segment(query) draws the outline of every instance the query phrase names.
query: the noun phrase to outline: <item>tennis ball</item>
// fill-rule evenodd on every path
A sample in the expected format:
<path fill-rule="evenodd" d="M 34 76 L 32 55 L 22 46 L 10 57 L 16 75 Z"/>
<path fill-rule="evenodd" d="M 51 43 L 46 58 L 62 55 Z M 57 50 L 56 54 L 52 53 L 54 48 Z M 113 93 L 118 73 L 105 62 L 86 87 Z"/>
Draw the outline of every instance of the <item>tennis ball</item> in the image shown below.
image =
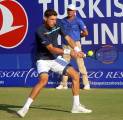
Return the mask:
<path fill-rule="evenodd" d="M 87 54 L 89 56 L 93 56 L 94 52 L 91 50 L 89 50 Z"/>

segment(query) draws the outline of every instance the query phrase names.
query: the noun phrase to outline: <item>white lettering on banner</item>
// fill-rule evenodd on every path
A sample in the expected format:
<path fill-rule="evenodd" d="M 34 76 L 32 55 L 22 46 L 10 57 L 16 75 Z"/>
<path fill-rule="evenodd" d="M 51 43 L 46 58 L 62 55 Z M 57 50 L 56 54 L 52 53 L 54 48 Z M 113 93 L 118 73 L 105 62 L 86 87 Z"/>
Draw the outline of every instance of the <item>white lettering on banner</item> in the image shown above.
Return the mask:
<path fill-rule="evenodd" d="M 97 79 L 101 78 L 105 79 L 109 79 L 109 80 L 118 78 L 118 80 L 121 79 L 123 79 L 123 72 L 119 71 L 113 71 L 115 72 L 109 71 L 110 72 L 98 71 L 90 71 L 88 72 L 88 76 L 90 79 L 94 79 L 92 78 Z"/>
<path fill-rule="evenodd" d="M 107 32 L 108 36 L 113 44 L 118 44 L 118 27 L 117 23 L 113 23 L 113 29 L 114 33 L 113 31 L 114 35 L 113 37 L 113 35 L 109 29 L 109 27 L 105 24 L 102 23 L 101 25 L 102 27 L 101 26 L 102 33 L 101 31 L 102 35 L 102 44 L 106 44 L 106 34 Z"/>
<path fill-rule="evenodd" d="M 18 71 L 14 71 L 16 70 L 10 71 L 6 71 L 8 70 L 2 71 L 0 71 L 0 78 L 24 78 L 25 84 L 28 78 L 37 78 L 38 76 L 38 75 L 37 71 L 33 68 L 30 69 L 25 71 L 26 70 Z M 96 71 L 89 71 L 88 74 L 89 78 L 96 78 L 97 79 L 102 77 L 103 78 L 109 79 L 107 78 L 114 78 L 112 79 L 117 78 L 123 78 L 123 72 L 119 71 L 113 71 L 115 72 L 110 71 L 106 72 L 107 71 L 103 72 L 105 71 L 100 71 L 94 70 Z M 52 78 L 55 76 L 57 76 L 53 73 L 52 72 L 49 76 Z M 59 79 L 60 76 L 61 75 L 57 75 Z"/>
<path fill-rule="evenodd" d="M 76 2 L 79 2 L 80 4 L 81 5 L 77 6 L 76 7 L 77 12 L 81 15 L 79 16 L 82 16 L 82 18 L 86 18 L 86 13 L 85 15 L 83 8 L 84 10 L 85 4 L 84 0 L 72 0 L 72 3 L 76 5 Z"/>
<path fill-rule="evenodd" d="M 111 6 L 111 1 L 113 0 L 106 0 L 106 8 L 110 8 L 108 9 L 106 9 L 107 17 L 111 17 L 111 8 L 110 10 Z"/>
<path fill-rule="evenodd" d="M 121 9 L 121 12 L 117 13 L 118 12 L 114 12 L 114 16 L 119 17 L 123 17 L 123 4 L 119 3 L 119 1 L 118 0 L 114 0 L 114 3 L 117 8 Z"/>
<path fill-rule="evenodd" d="M 120 32 L 121 34 L 123 30 L 123 23 L 119 24 L 117 23 L 109 24 L 113 27 L 111 29 L 106 23 L 102 23 L 100 24 L 96 23 L 94 24 L 93 25 L 93 35 L 91 36 L 94 36 L 93 41 L 94 44 L 99 44 L 99 40 L 101 44 L 107 44 L 107 43 L 109 40 L 107 42 L 107 37 L 109 37 L 110 41 L 112 44 L 123 44 L 123 35 L 122 33 L 121 35 L 121 40 L 119 39 L 120 35 Z M 92 44 L 92 40 L 87 40 L 84 38 L 81 39 L 81 44 L 85 45 L 89 44 L 87 45 L 91 45 Z M 101 32 L 100 37 L 102 39 L 99 39 L 99 31 Z M 117 30 L 121 30 L 122 31 L 119 31 Z M 113 30 L 113 34 L 112 32 Z M 121 26 L 121 29 L 120 28 Z"/>
<path fill-rule="evenodd" d="M 15 71 L 17 72 L 13 71 L 0 71 L 0 78 L 8 77 L 6 78 L 10 77 L 14 77 L 12 78 L 19 77 L 24 77 L 27 72 L 28 71 Z"/>
<path fill-rule="evenodd" d="M 103 76 L 103 72 L 101 71 L 97 71 L 99 72 L 92 71 L 94 72 L 89 72 L 89 73 L 88 77 L 91 78 L 101 78 Z"/>
<path fill-rule="evenodd" d="M 34 69 L 36 68 L 29 68 L 31 69 L 24 71 L 26 70 L 19 70 L 21 71 L 15 70 L 10 70 L 6 71 L 8 70 L 2 71 L 1 69 L 0 74 L 0 78 L 10 78 L 8 79 L 12 78 L 16 79 L 17 78 L 21 78 L 22 79 L 23 78 L 25 85 L 27 81 L 27 80 L 31 78 L 38 78 L 38 74 L 36 70 Z M 51 73 L 50 72 L 49 77 L 54 78 L 54 75 L 56 77 L 55 73 Z M 0 80 L 0 84 L 4 84 L 4 80 Z M 58 78 L 60 78 L 60 75 L 57 75 Z"/>
<path fill-rule="evenodd" d="M 123 33 L 121 33 L 121 44 L 123 44 Z M 121 23 L 121 32 L 123 32 L 123 23 Z"/>
<path fill-rule="evenodd" d="M 27 72 L 24 83 L 26 83 L 28 77 L 31 72 L 34 71 L 34 68 L 32 68 Z"/>
<path fill-rule="evenodd" d="M 58 18 L 63 18 L 67 15 L 67 11 L 66 10 L 68 5 L 67 1 L 64 5 L 64 14 L 61 15 L 59 12 L 59 8 L 58 3 L 59 0 L 55 0 L 54 4 L 54 8 L 55 10 L 58 14 Z"/>
<path fill-rule="evenodd" d="M 63 18 L 66 16 L 67 16 L 67 11 L 66 11 L 68 4 L 72 3 L 78 6 L 76 6 L 77 11 L 83 19 L 84 18 L 96 18 L 96 19 L 100 18 L 100 22 L 102 17 L 104 21 L 107 20 L 108 22 L 108 18 L 110 18 L 109 20 L 114 17 L 118 17 L 119 18 L 123 17 L 123 3 L 120 2 L 122 1 L 116 0 L 79 0 L 63 0 L 61 5 L 60 3 L 59 5 L 60 1 L 61 0 L 38 0 L 39 4 L 43 5 L 43 13 L 48 8 L 48 4 L 51 3 L 53 4 L 54 8 L 58 14 L 58 18 L 62 19 Z M 114 18 L 115 22 L 112 21 L 109 25 L 107 22 L 99 23 L 97 21 L 91 23 L 93 24 L 91 25 L 93 29 L 91 33 L 89 34 L 91 37 L 91 39 L 83 38 L 81 38 L 81 44 L 85 45 L 98 44 L 106 44 L 110 42 L 113 44 L 123 44 L 123 33 L 122 35 L 123 27 L 123 23 L 117 22 Z M 58 42 L 60 46 L 61 44 L 61 39 L 58 39 Z M 62 14 L 60 10 L 60 9 L 62 9 Z M 89 19 L 87 20 L 88 22 L 89 20 Z M 111 9 L 114 8 L 116 9 Z M 85 8 L 86 6 L 86 10 Z M 77 4 L 78 3 L 80 4 Z M 93 19 L 90 19 L 91 20 Z"/>
<path fill-rule="evenodd" d="M 114 79 L 119 78 L 123 78 L 123 72 L 108 72 L 106 76 L 106 78 L 113 78 Z"/>
<path fill-rule="evenodd" d="M 86 40 L 85 37 L 82 37 L 81 40 L 81 44 L 86 45 L 91 45 L 92 44 L 92 40 Z"/>
<path fill-rule="evenodd" d="M 92 0 L 90 0 L 89 3 L 89 17 L 92 18 L 94 17 L 94 10 L 96 12 L 99 17 L 104 17 L 104 16 L 98 7 L 97 7 L 100 2 L 100 0 L 96 0 L 95 2 Z"/>
<path fill-rule="evenodd" d="M 93 80 L 96 80 L 94 81 L 96 86 L 96 84 L 104 85 L 102 84 L 104 83 L 108 83 L 110 85 L 118 85 L 119 83 L 119 86 L 121 81 L 123 84 L 123 72 L 121 71 L 104 71 L 106 70 L 102 71 L 94 70 L 93 71 L 89 71 L 88 73 L 89 79 L 92 79 L 92 81 L 89 81 L 92 83 Z M 18 71 L 19 70 L 14 70 L 8 71 L 10 70 L 4 70 L 6 71 L 2 70 L 0 72 L 0 85 L 4 85 L 6 81 L 5 79 L 8 79 L 12 81 L 13 79 L 18 80 L 20 80 L 24 79 L 23 80 L 26 85 L 28 79 L 29 80 L 36 78 L 38 79 L 38 75 L 37 71 L 33 68 L 32 68 L 28 70 L 24 70 Z M 50 78 L 54 78 L 55 76 L 55 81 L 49 81 L 48 84 L 59 84 L 59 81 L 56 80 L 60 78 L 60 75 L 56 75 L 55 73 L 51 72 L 49 75 Z M 100 80 L 100 79 L 104 81 L 103 82 L 101 81 Z M 80 78 L 82 79 L 82 75 Z M 107 79 L 108 81 L 108 82 L 106 81 Z M 71 80 L 70 83 L 71 85 Z"/>
<path fill-rule="evenodd" d="M 28 77 L 34 78 L 32 77 L 38 77 L 38 73 L 36 72 L 34 68 L 32 68 L 26 71 L 22 70 L 24 71 L 13 71 L 15 70 L 11 71 L 0 71 L 0 78 L 24 78 L 24 81 L 26 84 L 27 80 Z"/>
<path fill-rule="evenodd" d="M 94 44 L 98 44 L 99 42 L 99 38 L 98 40 L 99 36 L 99 32 L 98 34 L 99 27 L 98 29 L 98 24 L 94 24 L 94 31 L 93 29 L 94 35 Z"/>
<path fill-rule="evenodd" d="M 75 4 L 78 2 L 81 4 L 78 6 L 76 6 L 76 8 L 82 18 L 93 18 L 95 17 L 95 13 L 94 15 L 95 12 L 97 16 L 102 18 L 103 17 L 114 17 L 112 16 L 119 17 L 123 17 L 123 5 L 120 1 L 119 3 L 119 0 L 104 0 L 106 1 L 102 3 L 104 3 L 107 4 L 103 6 L 103 9 L 105 9 L 106 13 L 104 15 L 103 10 L 101 10 L 102 8 L 99 8 L 100 3 L 101 5 L 102 0 L 87 0 L 89 1 L 85 0 L 72 0 L 72 3 Z M 58 12 L 58 17 L 61 19 L 67 15 L 66 9 L 68 4 L 69 4 L 69 0 L 63 0 L 63 5 L 59 4 L 59 0 L 54 0 L 54 2 L 51 1 L 53 0 L 39 0 L 38 3 L 43 5 L 43 14 L 44 12 L 48 7 L 48 4 L 51 3 L 55 4 L 54 5 L 54 9 Z M 88 7 L 88 11 L 89 15 L 88 13 L 89 16 L 87 16 L 85 11 L 84 10 L 86 9 L 84 9 L 87 5 Z M 60 7 L 64 8 L 64 12 L 61 14 L 59 13 L 59 9 Z M 118 8 L 118 11 L 121 10 L 120 12 L 113 11 L 115 10 L 111 8 L 113 7 L 111 6 L 116 6 L 114 7 Z"/>
<path fill-rule="evenodd" d="M 109 86 L 113 85 L 114 87 L 114 85 L 117 86 L 122 86 L 123 84 L 123 82 L 94 82 L 90 81 L 90 85 L 95 85 L 100 86 L 104 85 Z"/>
<path fill-rule="evenodd" d="M 40 4 L 43 4 L 43 15 L 44 13 L 47 9 L 49 7 L 47 7 L 49 2 L 50 4 L 51 2 L 51 0 L 38 0 L 39 5 Z"/>

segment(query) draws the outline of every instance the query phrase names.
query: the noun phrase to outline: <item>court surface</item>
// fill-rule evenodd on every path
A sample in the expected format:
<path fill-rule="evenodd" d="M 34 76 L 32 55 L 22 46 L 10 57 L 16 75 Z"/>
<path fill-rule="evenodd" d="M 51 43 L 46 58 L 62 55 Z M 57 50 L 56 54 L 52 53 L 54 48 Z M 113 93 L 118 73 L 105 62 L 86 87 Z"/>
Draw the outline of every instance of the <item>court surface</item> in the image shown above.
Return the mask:
<path fill-rule="evenodd" d="M 50 89 L 46 88 L 42 91 L 38 97 L 32 105 L 28 113 L 24 118 L 20 118 L 15 114 L 17 110 L 21 108 L 29 94 L 31 90 L 31 88 L 13 88 L 9 87 L 11 88 L 0 88 L 0 120 L 21 120 L 19 119 L 27 120 L 123 120 L 123 89 L 91 89 L 90 91 L 80 90 L 80 95 L 81 103 L 83 104 L 90 109 L 94 111 L 90 114 L 74 114 L 70 113 L 71 108 L 72 104 L 72 98 L 71 89 L 66 90 L 62 90 Z"/>

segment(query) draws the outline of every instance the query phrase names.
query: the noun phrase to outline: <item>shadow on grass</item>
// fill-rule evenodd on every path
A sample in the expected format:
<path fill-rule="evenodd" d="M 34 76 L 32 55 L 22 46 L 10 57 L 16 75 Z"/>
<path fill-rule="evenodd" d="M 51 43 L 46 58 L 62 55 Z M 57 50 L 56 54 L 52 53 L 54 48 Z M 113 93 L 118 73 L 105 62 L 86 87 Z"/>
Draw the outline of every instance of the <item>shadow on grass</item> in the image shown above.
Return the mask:
<path fill-rule="evenodd" d="M 6 104 L 0 104 L 0 110 L 6 111 L 10 113 L 14 113 L 15 111 L 11 109 L 14 108 L 21 108 L 21 106 L 12 105 Z"/>
<path fill-rule="evenodd" d="M 66 112 L 71 112 L 63 109 L 58 109 L 61 107 L 60 106 L 56 106 L 47 105 L 43 106 L 33 106 L 29 108 L 40 109 L 53 111 Z M 60 107 L 59 108 L 58 108 L 56 107 Z"/>
<path fill-rule="evenodd" d="M 0 104 L 0 111 L 5 111 L 11 114 L 17 115 L 16 111 L 12 109 L 17 108 L 21 108 L 21 106 L 12 105 L 6 104 Z"/>
<path fill-rule="evenodd" d="M 18 110 L 18 108 L 22 108 L 22 106 L 13 105 L 5 104 L 0 104 L 0 111 L 5 111 L 11 114 L 13 114 L 17 115 L 16 111 L 17 113 L 17 110 L 13 110 L 17 108 Z M 37 109 L 48 110 L 53 111 L 66 112 L 70 112 L 62 109 L 59 109 L 55 108 L 56 106 L 55 107 L 53 106 L 49 106 L 48 108 L 48 104 L 47 106 L 42 106 L 44 107 L 38 106 L 33 106 L 29 108 L 33 109 Z M 58 107 L 59 106 L 57 106 L 57 107 Z"/>

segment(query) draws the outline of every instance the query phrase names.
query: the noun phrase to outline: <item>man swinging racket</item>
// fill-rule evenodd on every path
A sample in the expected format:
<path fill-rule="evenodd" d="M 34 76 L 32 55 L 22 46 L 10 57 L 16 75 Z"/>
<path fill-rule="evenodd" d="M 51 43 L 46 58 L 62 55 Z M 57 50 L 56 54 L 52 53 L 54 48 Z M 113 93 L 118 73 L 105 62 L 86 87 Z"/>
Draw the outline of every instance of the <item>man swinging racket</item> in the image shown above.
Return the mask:
<path fill-rule="evenodd" d="M 20 117 L 24 117 L 28 111 L 31 104 L 35 99 L 38 95 L 44 86 L 47 84 L 48 80 L 48 73 L 50 70 L 54 72 L 56 72 L 60 74 L 64 74 L 70 76 L 72 79 L 72 88 L 73 100 L 73 104 L 71 112 L 74 113 L 90 113 L 93 111 L 86 108 L 80 104 L 79 95 L 80 86 L 79 79 L 79 73 L 71 66 L 60 56 L 58 55 L 69 54 L 73 57 L 84 57 L 84 53 L 80 51 L 78 51 L 78 48 L 72 39 L 67 35 L 64 32 L 56 23 L 57 19 L 57 15 L 56 11 L 52 10 L 53 9 L 49 9 L 45 11 L 44 16 L 44 24 L 40 27 L 38 29 L 36 33 L 37 39 L 36 37 L 37 43 L 37 69 L 39 76 L 39 80 L 32 90 L 25 104 L 24 105 L 17 113 Z M 74 50 L 64 49 L 64 50 L 60 48 L 57 47 L 57 40 L 58 34 L 60 34 L 65 37 L 65 38 L 68 43 L 73 49 Z"/>

